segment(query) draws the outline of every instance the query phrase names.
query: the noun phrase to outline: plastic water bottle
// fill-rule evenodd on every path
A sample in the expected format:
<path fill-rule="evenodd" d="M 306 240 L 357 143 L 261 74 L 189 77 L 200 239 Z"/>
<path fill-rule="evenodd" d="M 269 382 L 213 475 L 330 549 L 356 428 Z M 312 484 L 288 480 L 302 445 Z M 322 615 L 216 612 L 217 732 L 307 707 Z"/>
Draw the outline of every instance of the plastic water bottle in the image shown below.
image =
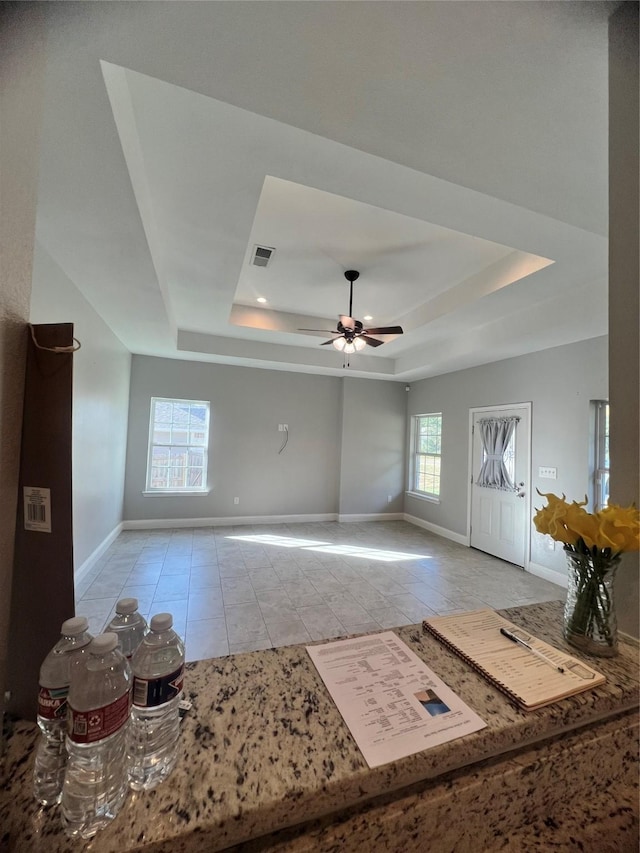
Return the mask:
<path fill-rule="evenodd" d="M 88 620 L 84 617 L 75 617 L 65 621 L 61 627 L 61 637 L 44 659 L 40 670 L 37 720 L 41 733 L 36 754 L 33 779 L 35 797 L 42 805 L 50 805 L 60 801 L 67 759 L 65 741 L 67 729 L 67 700 L 72 671 L 79 662 L 87 647 L 93 638 L 88 631 Z"/>
<path fill-rule="evenodd" d="M 126 740 L 130 708 L 131 671 L 129 664 L 119 648 L 116 634 L 110 632 L 99 635 L 92 641 L 71 682 L 69 694 L 69 725 L 67 737 L 68 762 L 64 782 L 61 805 L 63 826 L 69 836 L 89 838 L 106 825 L 117 815 L 125 799 L 127 791 Z"/>
<path fill-rule="evenodd" d="M 120 648 L 125 657 L 130 661 L 134 653 L 141 642 L 147 631 L 147 623 L 143 616 L 138 612 L 138 600 L 134 598 L 125 598 L 118 601 L 116 605 L 116 614 L 105 629 L 106 632 L 113 632 L 117 635 Z"/>
<path fill-rule="evenodd" d="M 152 617 L 149 631 L 138 648 L 132 660 L 133 680 L 133 701 L 128 738 L 129 786 L 135 790 L 149 790 L 155 787 L 170 774 L 177 760 L 180 723 L 179 704 L 182 692 L 185 654 L 183 644 L 179 636 L 172 630 L 173 618 L 170 613 L 161 613 Z"/>

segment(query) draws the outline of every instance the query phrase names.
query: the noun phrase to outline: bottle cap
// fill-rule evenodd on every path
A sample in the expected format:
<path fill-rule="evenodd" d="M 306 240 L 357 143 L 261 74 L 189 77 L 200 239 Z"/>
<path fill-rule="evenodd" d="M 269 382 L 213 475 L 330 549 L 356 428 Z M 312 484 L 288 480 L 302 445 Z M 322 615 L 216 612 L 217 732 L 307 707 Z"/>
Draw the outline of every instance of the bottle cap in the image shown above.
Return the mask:
<path fill-rule="evenodd" d="M 171 629 L 173 622 L 173 617 L 171 613 L 162 613 L 154 615 L 151 619 L 150 624 L 151 630 L 155 632 L 162 632 Z"/>
<path fill-rule="evenodd" d="M 87 617 L 81 616 L 77 616 L 66 620 L 61 627 L 61 634 L 67 636 L 75 636 L 84 633 L 88 628 L 88 621 Z"/>
<path fill-rule="evenodd" d="M 118 643 L 118 638 L 115 632 L 108 632 L 96 636 L 91 642 L 88 648 L 89 653 L 99 655 L 108 653 L 117 647 Z"/>
<path fill-rule="evenodd" d="M 138 600 L 135 598 L 123 598 L 117 602 L 115 610 L 119 614 L 125 615 L 134 613 L 138 608 Z"/>

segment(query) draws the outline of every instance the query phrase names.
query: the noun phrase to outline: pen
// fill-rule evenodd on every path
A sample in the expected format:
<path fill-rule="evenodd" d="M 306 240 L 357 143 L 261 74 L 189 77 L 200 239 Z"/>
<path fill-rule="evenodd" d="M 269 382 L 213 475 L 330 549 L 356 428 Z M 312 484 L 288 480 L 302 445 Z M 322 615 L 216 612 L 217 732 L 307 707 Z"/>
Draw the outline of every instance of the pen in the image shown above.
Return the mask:
<path fill-rule="evenodd" d="M 556 669 L 561 673 L 565 672 L 564 668 L 558 665 L 553 661 L 541 652 L 534 648 L 516 635 L 504 628 L 500 628 L 500 633 L 512 641 L 523 646 L 535 655 Z"/>

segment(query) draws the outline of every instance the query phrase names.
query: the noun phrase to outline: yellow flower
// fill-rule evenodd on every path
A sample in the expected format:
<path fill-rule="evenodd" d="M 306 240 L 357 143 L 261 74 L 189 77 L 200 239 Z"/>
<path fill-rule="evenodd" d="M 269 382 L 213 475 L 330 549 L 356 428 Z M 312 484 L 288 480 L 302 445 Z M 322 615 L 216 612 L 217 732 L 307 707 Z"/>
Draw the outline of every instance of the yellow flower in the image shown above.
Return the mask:
<path fill-rule="evenodd" d="M 536 528 L 540 533 L 549 535 L 555 540 L 567 544 L 577 546 L 580 540 L 590 549 L 609 549 L 615 554 L 630 551 L 640 550 L 640 513 L 635 506 L 623 507 L 616 505 L 611 505 L 595 513 L 589 513 L 584 508 L 587 503 L 586 495 L 584 501 L 567 503 L 564 493 L 561 498 L 551 493 L 545 494 L 537 492 L 547 499 L 547 506 L 537 510 L 533 520 Z"/>
<path fill-rule="evenodd" d="M 616 552 L 626 552 L 640 550 L 640 512 L 633 506 L 625 508 L 615 505 L 611 505 L 596 513 L 599 524 L 597 540 L 595 544 L 599 548 L 609 547 Z"/>
<path fill-rule="evenodd" d="M 582 506 L 575 503 L 569 509 L 566 520 L 567 526 L 574 536 L 573 542 L 576 542 L 581 537 L 589 549 L 590 548 L 603 546 L 597 545 L 599 522 L 597 517 L 585 511 Z"/>
<path fill-rule="evenodd" d="M 543 534 L 549 534 L 549 524 L 551 515 L 547 508 L 537 509 L 533 519 L 536 529 Z"/>
<path fill-rule="evenodd" d="M 552 493 L 545 494 L 539 493 L 547 499 L 548 506 L 537 511 L 534 517 L 534 523 L 538 531 L 566 544 L 575 544 L 580 536 L 574 526 L 581 517 L 589 515 L 582 508 L 587 502 L 567 504 L 564 493 L 560 499 Z"/>
<path fill-rule="evenodd" d="M 573 545 L 577 543 L 578 536 L 559 521 L 555 521 L 550 524 L 548 532 L 554 540 L 559 541 L 565 544 L 569 544 Z"/>

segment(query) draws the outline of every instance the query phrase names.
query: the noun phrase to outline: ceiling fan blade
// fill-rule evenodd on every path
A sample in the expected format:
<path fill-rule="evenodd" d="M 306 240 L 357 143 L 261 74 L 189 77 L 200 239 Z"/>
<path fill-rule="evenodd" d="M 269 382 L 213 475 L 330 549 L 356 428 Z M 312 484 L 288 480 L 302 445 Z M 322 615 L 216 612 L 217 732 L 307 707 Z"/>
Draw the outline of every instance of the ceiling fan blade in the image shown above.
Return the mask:
<path fill-rule="evenodd" d="M 335 339 L 330 339 L 320 344 L 321 346 L 325 346 L 333 343 Z"/>
<path fill-rule="evenodd" d="M 339 332 L 331 330 L 321 329 L 298 328 L 297 331 L 321 332 L 326 333 L 335 334 L 339 334 Z"/>
<path fill-rule="evenodd" d="M 362 340 L 365 341 L 367 345 L 375 347 L 382 345 L 385 342 L 372 338 L 371 338 L 364 334 L 363 334 L 358 337 Z"/>
<path fill-rule="evenodd" d="M 390 334 L 403 334 L 403 330 L 401 326 L 389 326 L 385 327 L 368 328 L 364 330 L 366 334 L 377 334 L 381 335 Z"/>

